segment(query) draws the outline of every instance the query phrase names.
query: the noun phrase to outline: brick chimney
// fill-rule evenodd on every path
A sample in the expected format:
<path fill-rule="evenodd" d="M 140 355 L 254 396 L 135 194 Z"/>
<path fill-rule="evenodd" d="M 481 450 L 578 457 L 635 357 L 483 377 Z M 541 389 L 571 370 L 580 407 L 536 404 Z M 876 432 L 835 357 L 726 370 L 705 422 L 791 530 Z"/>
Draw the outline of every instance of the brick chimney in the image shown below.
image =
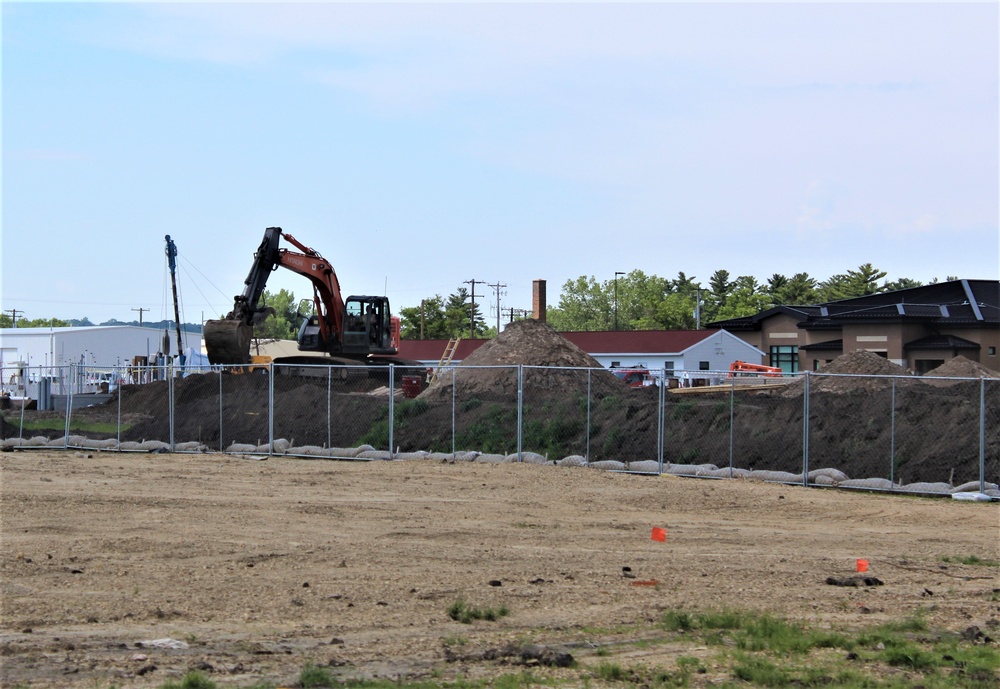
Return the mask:
<path fill-rule="evenodd" d="M 533 319 L 537 320 L 541 322 L 546 322 L 546 281 L 542 279 L 533 280 Z"/>

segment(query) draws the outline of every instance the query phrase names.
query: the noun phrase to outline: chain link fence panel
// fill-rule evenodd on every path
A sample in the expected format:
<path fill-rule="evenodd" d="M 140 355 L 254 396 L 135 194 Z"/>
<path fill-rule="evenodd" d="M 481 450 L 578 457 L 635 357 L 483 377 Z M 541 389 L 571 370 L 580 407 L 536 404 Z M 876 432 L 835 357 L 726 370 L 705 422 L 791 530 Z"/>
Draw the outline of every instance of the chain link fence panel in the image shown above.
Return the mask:
<path fill-rule="evenodd" d="M 983 411 L 981 432 L 983 440 L 982 467 L 981 475 L 984 485 L 980 489 L 989 488 L 996 490 L 1000 482 L 1000 380 L 994 379 L 983 379 L 980 381 L 982 388 L 982 403 Z"/>
<path fill-rule="evenodd" d="M 196 369 L 68 366 L 26 368 L 5 382 L 0 421 L 0 440 L 5 448 L 58 447 L 120 451 L 217 451 L 235 453 L 279 453 L 347 459 L 446 458 L 485 461 L 531 461 L 619 470 L 711 477 L 746 477 L 769 481 L 927 494 L 996 489 L 1000 479 L 1000 380 L 807 373 L 779 387 L 771 381 L 728 379 L 728 385 L 667 391 L 659 382 L 669 380 L 663 370 L 656 385 L 629 389 L 605 369 L 516 366 L 452 367 L 430 381 L 425 367 L 277 365 Z M 725 372 L 671 372 L 676 381 Z"/>

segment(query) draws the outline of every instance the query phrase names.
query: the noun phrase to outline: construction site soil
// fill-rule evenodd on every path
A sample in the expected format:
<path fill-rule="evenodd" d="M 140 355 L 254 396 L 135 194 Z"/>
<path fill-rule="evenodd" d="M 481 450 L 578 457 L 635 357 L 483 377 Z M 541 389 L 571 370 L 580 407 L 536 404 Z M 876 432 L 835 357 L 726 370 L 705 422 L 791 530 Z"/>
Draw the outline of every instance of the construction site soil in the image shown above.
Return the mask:
<path fill-rule="evenodd" d="M 621 687 L 627 684 L 599 670 L 605 665 L 677 674 L 694 661 L 700 669 L 682 687 L 736 686 L 726 656 L 738 651 L 665 630 L 663 615 L 757 610 L 815 628 L 855 632 L 918 618 L 929 627 L 925 634 L 985 643 L 1000 625 L 996 504 L 786 486 L 747 480 L 714 481 L 532 465 L 437 461 L 343 462 L 277 456 L 260 461 L 223 454 L 140 454 L 41 450 L 0 453 L 0 581 L 0 687 L 67 688 L 208 686 L 179 680 L 195 669 L 222 687 L 300 687 L 300 671 L 316 665 L 335 677 L 464 684 Z M 865 646 L 854 652 L 856 671 L 912 687 L 908 667 L 868 661 L 875 651 Z M 463 624 L 448 613 L 459 603 L 508 614 Z M 856 559 L 868 560 L 868 572 L 856 576 Z M 662 543 L 651 538 L 654 526 L 667 532 Z M 557 666 L 569 655 L 576 667 Z"/>

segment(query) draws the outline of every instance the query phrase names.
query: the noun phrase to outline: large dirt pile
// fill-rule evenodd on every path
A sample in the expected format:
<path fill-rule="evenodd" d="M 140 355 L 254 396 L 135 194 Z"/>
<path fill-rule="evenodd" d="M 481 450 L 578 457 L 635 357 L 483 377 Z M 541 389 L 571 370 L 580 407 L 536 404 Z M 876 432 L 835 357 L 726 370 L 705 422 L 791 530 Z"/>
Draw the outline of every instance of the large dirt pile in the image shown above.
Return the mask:
<path fill-rule="evenodd" d="M 874 378 L 857 378 L 845 376 L 911 376 L 910 372 L 905 368 L 890 361 L 886 358 L 870 351 L 857 351 L 844 354 L 822 368 L 819 374 L 834 374 L 829 377 L 825 375 L 814 376 L 810 381 L 810 391 L 840 393 L 865 389 L 879 389 L 889 385 L 886 379 Z M 798 396 L 803 393 L 804 381 L 800 379 L 790 383 L 785 392 L 784 396 Z"/>
<path fill-rule="evenodd" d="M 600 369 L 589 373 L 585 370 L 553 370 L 525 369 L 524 374 L 525 386 L 537 390 L 586 391 L 589 383 L 592 396 L 600 397 L 621 393 L 626 387 L 590 355 L 557 333 L 551 326 L 537 320 L 525 320 L 512 323 L 496 338 L 486 343 L 457 365 L 454 377 L 447 373 L 436 380 L 419 396 L 424 399 L 442 399 L 451 397 L 453 383 L 465 395 L 496 396 L 507 397 L 518 394 L 517 366 L 560 367 L 567 369 Z"/>
<path fill-rule="evenodd" d="M 923 375 L 928 378 L 925 382 L 937 386 L 949 386 L 961 381 L 933 380 L 929 378 L 1000 378 L 1000 372 L 995 371 L 977 362 L 972 361 L 960 355 Z"/>

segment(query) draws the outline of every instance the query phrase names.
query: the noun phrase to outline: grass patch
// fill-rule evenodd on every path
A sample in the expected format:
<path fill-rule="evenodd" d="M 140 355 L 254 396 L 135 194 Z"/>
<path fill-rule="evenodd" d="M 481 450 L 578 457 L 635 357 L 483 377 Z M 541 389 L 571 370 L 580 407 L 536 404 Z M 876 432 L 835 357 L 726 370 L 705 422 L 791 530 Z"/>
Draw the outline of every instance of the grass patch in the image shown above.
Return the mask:
<path fill-rule="evenodd" d="M 171 680 L 162 685 L 162 689 L 216 689 L 216 684 L 201 672 L 193 671 L 188 673 L 178 682 Z"/>
<path fill-rule="evenodd" d="M 320 688 L 327 688 L 334 687 L 337 683 L 330 672 L 324 668 L 319 667 L 312 665 L 308 665 L 300 672 L 299 679 L 299 684 L 303 689 Z"/>
<path fill-rule="evenodd" d="M 677 403 L 674 405 L 673 414 L 673 420 L 682 420 L 694 406 L 693 402 L 685 400 Z"/>
<path fill-rule="evenodd" d="M 357 446 L 367 444 L 378 449 L 388 447 L 390 426 L 388 405 L 379 411 L 377 418 L 372 424 L 367 432 L 356 441 Z M 406 428 L 410 420 L 426 412 L 429 406 L 426 400 L 418 399 L 400 401 L 394 404 L 394 430 Z"/>
<path fill-rule="evenodd" d="M 469 605 L 464 601 L 460 599 L 454 602 L 448 607 L 447 614 L 452 619 L 466 624 L 470 624 L 475 620 L 495 621 L 510 614 L 506 605 L 502 605 L 498 608 L 484 608 Z"/>
<path fill-rule="evenodd" d="M 975 555 L 968 556 L 943 556 L 938 559 L 945 563 L 952 563 L 973 566 L 996 567 L 1000 567 L 1000 561 L 980 558 Z"/>
<path fill-rule="evenodd" d="M 722 686 L 774 687 L 822 687 L 826 689 L 901 689 L 919 686 L 929 689 L 983 689 L 1000 686 L 1000 649 L 991 644 L 975 644 L 962 639 L 955 633 L 930 630 L 923 610 L 900 620 L 851 632 L 815 628 L 766 613 L 726 610 L 699 613 L 672 609 L 663 614 L 658 626 L 667 633 L 686 636 L 692 645 L 719 646 L 717 662 L 729 672 L 733 683 Z M 707 671 L 701 660 L 682 655 L 677 661 L 677 671 L 670 679 L 680 682 Z M 656 685 L 648 676 L 644 684 Z"/>
<path fill-rule="evenodd" d="M 30 432 L 52 431 L 61 434 L 65 432 L 65 418 L 52 418 L 25 420 L 22 426 L 19 418 L 4 419 L 9 424 L 15 427 L 21 426 L 23 432 L 32 431 Z M 70 433 L 91 433 L 115 436 L 119 429 L 118 423 L 80 421 L 71 418 Z M 121 429 L 124 433 L 132 426 L 128 424 L 122 424 Z"/>

